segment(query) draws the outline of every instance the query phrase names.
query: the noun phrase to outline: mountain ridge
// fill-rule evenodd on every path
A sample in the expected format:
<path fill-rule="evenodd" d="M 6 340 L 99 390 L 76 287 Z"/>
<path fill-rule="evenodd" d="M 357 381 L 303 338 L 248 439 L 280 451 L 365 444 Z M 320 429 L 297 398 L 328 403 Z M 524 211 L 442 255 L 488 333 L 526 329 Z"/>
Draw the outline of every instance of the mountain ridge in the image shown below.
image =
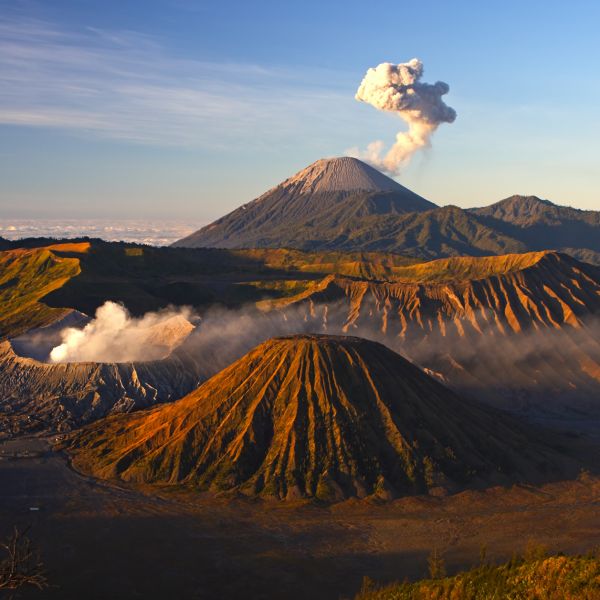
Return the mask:
<path fill-rule="evenodd" d="M 486 207 L 464 209 L 450 205 L 440 207 L 424 199 L 357 159 L 339 158 L 318 161 L 257 198 L 172 245 L 180 247 L 220 247 L 224 248 L 285 247 L 307 250 L 387 251 L 422 259 L 430 259 L 463 255 L 479 256 L 551 249 L 566 252 L 581 260 L 600 265 L 600 212 L 580 210 L 554 204 L 533 196 L 512 196 Z"/>
<path fill-rule="evenodd" d="M 503 408 L 537 417 L 545 414 L 573 418 L 586 414 L 599 415 L 600 408 L 600 345 L 598 341 L 600 309 L 600 273 L 599 268 L 555 252 L 541 252 L 525 255 L 509 255 L 504 257 L 443 259 L 395 269 L 395 281 L 363 281 L 332 274 L 295 296 L 272 301 L 265 306 L 265 310 L 298 311 L 313 331 L 338 332 L 375 339 L 402 353 L 461 393 Z"/>

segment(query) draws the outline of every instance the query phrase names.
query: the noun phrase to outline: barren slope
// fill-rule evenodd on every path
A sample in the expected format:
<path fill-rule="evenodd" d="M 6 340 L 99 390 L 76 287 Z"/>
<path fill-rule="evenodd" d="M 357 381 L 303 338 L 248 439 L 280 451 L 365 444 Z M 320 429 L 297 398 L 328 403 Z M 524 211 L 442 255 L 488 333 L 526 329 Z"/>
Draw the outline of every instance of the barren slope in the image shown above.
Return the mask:
<path fill-rule="evenodd" d="M 395 273 L 400 282 L 358 281 L 331 275 L 293 299 L 270 304 L 284 311 L 286 306 L 304 307 L 306 319 L 312 321 L 314 331 L 343 332 L 377 339 L 401 351 L 423 366 L 435 372 L 448 383 L 479 398 L 514 409 L 551 411 L 600 409 L 600 324 L 600 275 L 598 269 L 561 254 L 548 252 L 498 257 L 447 259 L 397 269 Z"/>
<path fill-rule="evenodd" d="M 178 402 L 131 415 L 110 418 L 75 433 L 68 444 L 77 467 L 101 477 L 165 484 L 186 483 L 203 489 L 220 490 L 237 489 L 246 493 L 288 498 L 307 496 L 331 500 L 350 496 L 411 494 L 441 487 L 453 489 L 469 482 L 497 481 L 507 477 L 529 477 L 545 473 L 561 464 L 560 456 L 539 443 L 531 432 L 501 413 L 464 401 L 385 346 L 358 338 L 306 335 L 272 339 L 261 345 Z"/>
<path fill-rule="evenodd" d="M 105 363 L 86 362 L 51 364 L 16 355 L 9 341 L 0 342 L 0 435 L 8 433 L 19 434 L 38 431 L 66 431 L 110 414 L 129 411 L 180 398 L 191 390 L 202 380 L 206 378 L 206 366 L 189 354 L 182 346 L 165 359 L 145 362 Z"/>

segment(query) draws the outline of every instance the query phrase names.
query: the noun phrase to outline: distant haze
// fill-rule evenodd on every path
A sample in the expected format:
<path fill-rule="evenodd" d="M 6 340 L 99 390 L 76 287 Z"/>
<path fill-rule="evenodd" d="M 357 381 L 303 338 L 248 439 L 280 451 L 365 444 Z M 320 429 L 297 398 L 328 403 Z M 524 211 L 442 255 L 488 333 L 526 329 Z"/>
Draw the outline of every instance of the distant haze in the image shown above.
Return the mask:
<path fill-rule="evenodd" d="M 185 221 L 116 219 L 5 219 L 0 222 L 0 237 L 10 240 L 15 240 L 32 237 L 46 237 L 59 239 L 84 237 L 99 238 L 108 241 L 120 241 L 158 246 L 168 246 L 173 242 L 191 233 L 205 224 L 201 221 L 189 220 Z"/>

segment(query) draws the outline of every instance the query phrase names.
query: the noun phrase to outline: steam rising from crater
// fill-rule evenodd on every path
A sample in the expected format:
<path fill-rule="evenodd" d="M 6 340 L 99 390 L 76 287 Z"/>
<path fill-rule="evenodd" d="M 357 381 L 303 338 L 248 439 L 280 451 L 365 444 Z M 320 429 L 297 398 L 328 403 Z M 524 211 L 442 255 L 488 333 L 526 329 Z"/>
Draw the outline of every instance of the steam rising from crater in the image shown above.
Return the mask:
<path fill-rule="evenodd" d="M 164 358 L 190 334 L 194 327 L 189 320 L 190 312 L 186 309 L 168 310 L 147 313 L 141 318 L 133 318 L 124 306 L 108 300 L 97 309 L 95 318 L 82 329 L 66 328 L 61 332 L 62 344 L 53 348 L 50 354 L 50 360 L 55 363 L 76 362 L 123 362 L 157 360 Z"/>
<path fill-rule="evenodd" d="M 370 104 L 379 110 L 395 113 L 408 124 L 408 131 L 399 132 L 392 147 L 384 155 L 384 142 L 376 141 L 368 145 L 365 152 L 351 151 L 375 167 L 392 175 L 397 175 L 403 166 L 408 162 L 415 151 L 430 146 L 430 138 L 441 123 L 452 123 L 456 117 L 456 111 L 444 103 L 441 97 L 449 92 L 449 84 L 439 81 L 434 84 L 420 82 L 423 72 L 423 63 L 415 58 L 408 62 L 399 64 L 383 63 L 367 71 L 355 96 L 356 100 Z"/>

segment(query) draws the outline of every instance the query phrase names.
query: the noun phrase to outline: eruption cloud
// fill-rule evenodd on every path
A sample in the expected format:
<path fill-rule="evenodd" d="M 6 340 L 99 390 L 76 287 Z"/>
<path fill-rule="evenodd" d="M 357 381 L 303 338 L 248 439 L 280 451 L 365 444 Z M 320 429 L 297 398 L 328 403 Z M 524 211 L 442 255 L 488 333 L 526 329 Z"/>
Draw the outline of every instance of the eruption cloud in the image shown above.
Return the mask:
<path fill-rule="evenodd" d="M 50 354 L 50 361 L 55 363 L 76 362 L 107 362 L 111 363 L 156 360 L 163 359 L 190 334 L 194 327 L 189 319 L 191 312 L 187 309 L 168 309 L 157 312 L 150 312 L 139 318 L 132 317 L 124 306 L 115 302 L 107 301 L 97 309 L 95 316 L 83 329 L 68 327 L 61 332 L 62 344 L 53 348 Z"/>
<path fill-rule="evenodd" d="M 358 152 L 358 156 L 380 170 L 396 176 L 417 150 L 429 147 L 431 137 L 441 123 L 452 123 L 456 118 L 456 111 L 444 103 L 441 97 L 449 92 L 449 84 L 439 81 L 434 84 L 420 82 L 423 72 L 423 63 L 415 58 L 408 62 L 399 64 L 383 63 L 374 68 L 369 68 L 355 96 L 356 100 L 368 103 L 380 110 L 396 114 L 408 124 L 408 131 L 399 132 L 392 147 L 384 155 L 384 142 L 376 141 L 368 145 L 365 152 Z"/>

